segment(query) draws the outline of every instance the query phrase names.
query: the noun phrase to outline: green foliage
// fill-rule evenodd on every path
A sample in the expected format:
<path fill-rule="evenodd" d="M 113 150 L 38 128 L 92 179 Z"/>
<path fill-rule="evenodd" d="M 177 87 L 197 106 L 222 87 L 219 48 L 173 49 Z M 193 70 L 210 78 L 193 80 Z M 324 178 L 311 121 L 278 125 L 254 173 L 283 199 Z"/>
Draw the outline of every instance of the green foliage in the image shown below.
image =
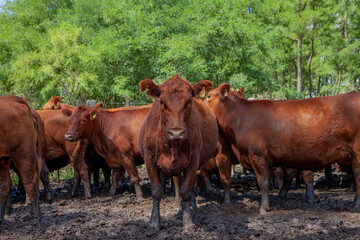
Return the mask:
<path fill-rule="evenodd" d="M 109 0 L 58 1 L 40 0 L 13 0 L 6 3 L 0 11 L 0 94 L 15 93 L 28 99 L 35 108 L 42 106 L 52 95 L 61 95 L 66 103 L 75 104 L 76 100 L 95 99 L 99 101 L 125 102 L 125 100 L 140 104 L 151 101 L 138 91 L 138 82 L 148 77 L 160 83 L 176 73 L 194 83 L 202 79 L 212 80 L 216 86 L 224 82 L 229 82 L 233 88 L 245 87 L 245 96 L 252 97 L 267 92 L 271 98 L 282 99 L 305 98 L 309 96 L 309 82 L 312 82 L 312 95 L 319 96 L 335 94 L 359 88 L 360 78 L 360 21 L 358 1 L 308 0 L 277 0 L 212 0 L 208 1 L 170 0 L 123 1 Z M 296 93 L 297 39 L 303 36 L 302 59 L 302 76 L 303 88 L 300 96 Z M 308 64 L 311 53 L 311 38 L 314 38 L 314 51 L 310 70 Z"/>

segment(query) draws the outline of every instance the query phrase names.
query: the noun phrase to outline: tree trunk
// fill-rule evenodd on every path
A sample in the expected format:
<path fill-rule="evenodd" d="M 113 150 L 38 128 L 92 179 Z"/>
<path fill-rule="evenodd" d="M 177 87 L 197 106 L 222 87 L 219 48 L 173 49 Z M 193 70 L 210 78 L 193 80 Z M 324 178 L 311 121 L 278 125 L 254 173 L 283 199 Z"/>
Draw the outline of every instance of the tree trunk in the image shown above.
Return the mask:
<path fill-rule="evenodd" d="M 308 63 L 308 74 L 309 90 L 309 97 L 312 98 L 312 87 L 311 70 L 311 65 L 312 59 L 314 52 L 314 38 L 312 35 L 311 42 L 311 51 Z"/>
<path fill-rule="evenodd" d="M 299 39 L 297 40 L 298 44 L 298 48 L 297 65 L 297 92 L 298 96 L 300 96 L 302 87 L 302 73 L 301 69 L 302 55 L 302 44 L 303 36 L 301 33 L 299 36 Z"/>

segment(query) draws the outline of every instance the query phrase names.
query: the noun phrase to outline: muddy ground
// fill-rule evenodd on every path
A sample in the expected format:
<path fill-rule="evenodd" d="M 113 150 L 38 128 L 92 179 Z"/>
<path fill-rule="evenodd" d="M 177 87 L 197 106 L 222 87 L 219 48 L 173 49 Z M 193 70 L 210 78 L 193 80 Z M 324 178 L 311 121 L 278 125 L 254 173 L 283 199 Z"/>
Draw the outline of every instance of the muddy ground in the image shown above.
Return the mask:
<path fill-rule="evenodd" d="M 144 169 L 140 170 L 142 177 L 142 188 L 144 192 L 144 199 L 137 201 L 132 187 L 123 187 L 115 197 L 108 196 L 106 190 L 99 188 L 93 188 L 93 199 L 85 200 L 81 188 L 76 198 L 70 198 L 68 194 L 72 180 L 52 183 L 54 198 L 52 205 L 41 201 L 41 211 L 43 215 L 41 221 L 37 223 L 29 217 L 30 207 L 23 204 L 24 197 L 12 189 L 13 211 L 0 226 L 0 239 L 360 239 L 360 213 L 352 212 L 352 204 L 354 197 L 354 193 L 347 190 L 346 183 L 346 173 L 334 173 L 332 182 L 328 183 L 322 173 L 316 174 L 316 179 L 315 191 L 317 202 L 313 204 L 305 202 L 305 192 L 304 185 L 296 191 L 293 185 L 286 200 L 280 199 L 277 195 L 276 183 L 272 186 L 270 199 L 271 211 L 264 216 L 258 213 L 260 197 L 257 189 L 255 176 L 250 173 L 238 175 L 233 178 L 232 191 L 232 202 L 228 205 L 221 204 L 219 197 L 201 195 L 196 198 L 198 209 L 193 214 L 196 227 L 188 233 L 183 231 L 181 218 L 182 214 L 175 202 L 169 186 L 161 203 L 161 213 L 162 219 L 160 232 L 155 231 L 148 225 L 152 207 L 152 202 L 149 182 Z"/>

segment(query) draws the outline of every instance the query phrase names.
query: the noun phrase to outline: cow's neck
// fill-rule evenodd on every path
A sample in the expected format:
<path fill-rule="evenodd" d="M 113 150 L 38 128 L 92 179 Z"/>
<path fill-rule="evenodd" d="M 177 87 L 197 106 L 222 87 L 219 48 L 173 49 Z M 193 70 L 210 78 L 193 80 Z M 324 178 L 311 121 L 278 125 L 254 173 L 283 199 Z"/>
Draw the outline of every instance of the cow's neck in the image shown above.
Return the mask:
<path fill-rule="evenodd" d="M 248 101 L 244 99 L 235 98 L 227 99 L 227 101 L 224 101 L 224 105 L 225 106 L 221 107 L 221 112 L 217 115 L 219 123 L 220 126 L 225 133 L 230 139 L 232 143 L 236 145 L 237 143 L 236 137 L 235 133 L 237 128 L 241 123 L 243 118 L 246 114 L 246 106 L 248 103 Z"/>

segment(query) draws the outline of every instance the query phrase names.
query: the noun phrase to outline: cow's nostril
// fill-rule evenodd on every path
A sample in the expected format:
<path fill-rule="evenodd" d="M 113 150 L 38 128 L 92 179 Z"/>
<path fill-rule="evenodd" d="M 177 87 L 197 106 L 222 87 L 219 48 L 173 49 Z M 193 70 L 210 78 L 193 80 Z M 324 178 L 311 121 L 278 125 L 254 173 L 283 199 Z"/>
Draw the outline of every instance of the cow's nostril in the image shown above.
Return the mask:
<path fill-rule="evenodd" d="M 170 129 L 168 132 L 168 136 L 170 140 L 181 140 L 183 139 L 185 135 L 185 131 L 182 129 L 178 129 L 178 128 L 176 129 Z"/>

